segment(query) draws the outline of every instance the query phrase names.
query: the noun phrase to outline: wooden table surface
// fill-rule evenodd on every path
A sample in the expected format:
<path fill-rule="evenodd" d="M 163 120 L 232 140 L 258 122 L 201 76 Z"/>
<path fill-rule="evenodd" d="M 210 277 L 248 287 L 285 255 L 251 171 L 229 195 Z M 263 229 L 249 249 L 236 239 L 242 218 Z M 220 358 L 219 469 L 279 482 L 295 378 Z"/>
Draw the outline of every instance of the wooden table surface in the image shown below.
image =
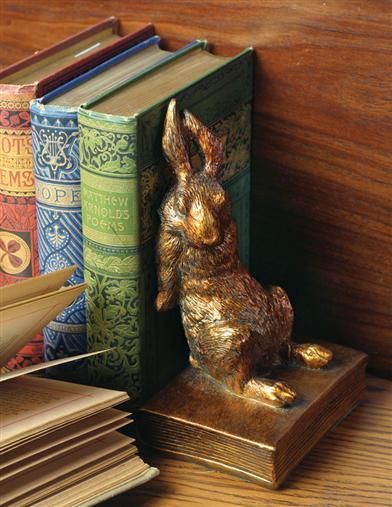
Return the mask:
<path fill-rule="evenodd" d="M 147 484 L 105 503 L 104 507 L 134 506 L 162 507 L 183 506 L 278 506 L 321 506 L 325 507 L 340 506 L 350 507 L 365 506 L 371 507 L 382 506 L 392 506 L 392 382 L 384 379 L 368 377 L 368 388 L 363 401 L 354 411 L 321 441 L 296 469 L 284 487 L 276 491 L 272 491 L 229 475 L 211 470 L 206 467 L 152 453 L 145 453 L 144 458 L 161 470 L 160 476 Z"/>

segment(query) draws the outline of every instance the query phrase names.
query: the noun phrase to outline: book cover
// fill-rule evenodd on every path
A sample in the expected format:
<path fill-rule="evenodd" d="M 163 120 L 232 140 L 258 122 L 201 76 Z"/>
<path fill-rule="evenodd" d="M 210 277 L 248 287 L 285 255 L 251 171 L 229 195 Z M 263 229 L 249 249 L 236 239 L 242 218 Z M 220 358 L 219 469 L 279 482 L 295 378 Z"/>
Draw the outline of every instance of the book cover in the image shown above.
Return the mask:
<path fill-rule="evenodd" d="M 238 56 L 228 60 L 217 69 L 131 117 L 107 114 L 94 111 L 94 106 L 102 97 L 83 105 L 79 110 L 82 203 L 85 274 L 88 288 L 86 292 L 88 350 L 116 344 L 117 348 L 102 358 L 91 362 L 91 378 L 98 385 L 115 386 L 127 390 L 135 405 L 147 398 L 186 364 L 187 356 L 186 343 L 177 315 L 159 314 L 154 310 L 156 287 L 154 258 L 157 212 L 164 190 L 161 138 L 164 117 L 171 95 L 177 98 L 180 109 L 187 108 L 224 138 L 226 149 L 222 180 L 233 201 L 233 213 L 238 225 L 243 263 L 247 263 L 249 239 L 250 141 L 251 137 L 252 51 L 247 50 Z"/>
<path fill-rule="evenodd" d="M 31 100 L 56 87 L 129 47 L 153 35 L 153 27 L 149 24 L 137 32 L 123 37 L 117 35 L 118 23 L 116 18 L 111 17 L 105 21 L 87 29 L 51 47 L 8 67 L 0 72 L 0 285 L 4 285 L 39 274 L 35 201 L 29 106 Z M 8 365 L 12 368 L 25 366 L 42 360 L 43 352 L 42 336 L 38 335 L 36 339 L 26 346 Z M 43 61 L 48 62 L 48 73 L 29 83 L 29 68 L 34 76 Z M 67 64 L 60 68 L 56 67 L 56 59 L 60 54 Z"/>
<path fill-rule="evenodd" d="M 36 197 L 39 261 L 41 273 L 47 273 L 55 269 L 75 264 L 78 268 L 68 282 L 79 283 L 83 281 L 83 267 L 82 223 L 80 190 L 79 146 L 77 106 L 58 105 L 55 99 L 89 81 L 96 76 L 110 73 L 116 65 L 122 62 L 126 64 L 126 77 L 132 77 L 161 61 L 172 58 L 175 54 L 159 50 L 154 55 L 155 63 L 149 58 L 148 63 L 141 62 L 133 66 L 132 56 L 152 46 L 159 47 L 160 37 L 154 36 L 116 56 L 41 98 L 33 101 L 30 108 Z M 45 361 L 86 352 L 85 311 L 84 296 L 81 296 L 44 329 L 44 349 Z M 73 363 L 63 372 L 52 369 L 50 373 L 61 377 L 63 373 L 69 376 L 71 370 L 81 370 L 82 365 Z M 192 47 L 195 43 L 191 43 L 188 47 Z"/>

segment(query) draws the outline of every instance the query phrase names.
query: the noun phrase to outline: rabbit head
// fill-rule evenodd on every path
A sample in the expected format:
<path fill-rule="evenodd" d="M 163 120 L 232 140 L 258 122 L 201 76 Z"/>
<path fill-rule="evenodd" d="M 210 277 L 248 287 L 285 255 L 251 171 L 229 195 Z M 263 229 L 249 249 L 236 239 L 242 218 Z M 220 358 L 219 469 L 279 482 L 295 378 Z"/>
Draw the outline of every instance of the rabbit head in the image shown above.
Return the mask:
<path fill-rule="evenodd" d="M 202 248 L 218 246 L 223 241 L 225 229 L 231 220 L 229 198 L 216 178 L 223 158 L 223 143 L 194 116 L 186 110 L 182 121 L 178 112 L 175 99 L 172 99 L 167 110 L 162 143 L 165 156 L 173 170 L 176 180 L 175 185 L 167 195 L 160 209 L 161 223 L 166 229 L 179 236 L 187 243 L 197 248 Z M 192 138 L 197 142 L 204 156 L 204 166 L 201 170 L 196 172 L 192 166 L 189 155 L 188 144 Z"/>

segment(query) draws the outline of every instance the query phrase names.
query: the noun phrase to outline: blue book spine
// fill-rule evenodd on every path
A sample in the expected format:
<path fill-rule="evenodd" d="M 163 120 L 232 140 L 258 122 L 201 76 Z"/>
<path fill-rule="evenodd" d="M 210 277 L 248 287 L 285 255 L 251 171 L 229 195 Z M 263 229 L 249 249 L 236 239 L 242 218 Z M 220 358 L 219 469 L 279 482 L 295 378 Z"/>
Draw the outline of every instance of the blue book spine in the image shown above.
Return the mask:
<path fill-rule="evenodd" d="M 78 126 L 75 112 L 64 112 L 60 117 L 52 111 L 48 111 L 43 108 L 41 113 L 36 108 L 31 115 L 31 119 L 36 195 L 36 205 L 40 270 L 42 274 L 76 264 L 77 269 L 69 280 L 70 285 L 83 282 L 82 217 L 81 213 Z M 82 295 L 61 313 L 43 331 L 45 361 L 86 352 L 86 324 L 84 295 Z M 80 368 L 80 363 L 71 367 Z"/>

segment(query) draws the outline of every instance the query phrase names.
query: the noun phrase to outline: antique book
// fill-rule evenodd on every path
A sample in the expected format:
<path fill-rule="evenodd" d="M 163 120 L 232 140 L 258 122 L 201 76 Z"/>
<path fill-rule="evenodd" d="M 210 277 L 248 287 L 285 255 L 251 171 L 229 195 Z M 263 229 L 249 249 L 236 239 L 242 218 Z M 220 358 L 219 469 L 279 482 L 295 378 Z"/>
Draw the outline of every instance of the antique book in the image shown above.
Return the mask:
<path fill-rule="evenodd" d="M 0 375 L 0 404 L 2 415 L 0 423 L 0 468 L 2 483 L 0 502 L 2 506 L 28 506 L 42 502 L 48 505 L 73 505 L 96 504 L 94 497 L 107 497 L 125 488 L 130 488 L 149 480 L 159 472 L 145 464 L 136 454 L 137 450 L 133 439 L 116 431 L 130 423 L 129 413 L 111 408 L 129 399 L 126 393 L 26 375 L 17 377 L 5 380 Z M 99 478 L 95 484 L 93 480 Z"/>
<path fill-rule="evenodd" d="M 15 284 L 0 287 L 0 319 L 1 323 L 0 332 L 0 382 L 45 369 L 49 366 L 55 366 L 73 361 L 82 360 L 92 355 L 90 353 L 80 354 L 43 363 L 38 361 L 22 368 L 10 369 L 6 366 L 12 356 L 28 342 L 41 329 L 46 325 L 69 305 L 85 290 L 86 283 L 63 286 L 75 270 L 77 266 L 72 266 L 61 270 L 44 275 L 23 280 Z"/>
<path fill-rule="evenodd" d="M 66 287 L 62 287 L 68 277 L 73 273 L 75 266 L 43 276 L 24 280 L 9 286 L 0 287 L 0 318 L 1 322 L 0 335 L 0 367 L 4 367 L 9 359 L 27 343 L 29 339 L 84 291 L 85 287 L 84 283 Z M 12 373 L 17 375 L 17 371 Z"/>
<path fill-rule="evenodd" d="M 252 49 L 247 50 L 233 58 L 211 55 L 202 44 L 167 62 L 81 106 L 78 113 L 80 137 L 81 188 L 85 275 L 88 287 L 86 293 L 88 351 L 116 344 L 116 350 L 90 362 L 91 378 L 95 384 L 127 390 L 135 404 L 149 396 L 163 385 L 186 364 L 187 348 L 177 313 L 158 315 L 154 308 L 156 289 L 154 257 L 157 210 L 165 188 L 165 165 L 162 158 L 161 143 L 162 127 L 167 105 L 172 95 L 177 97 L 180 109 L 186 107 L 206 123 L 225 141 L 225 154 L 221 178 L 231 197 L 234 215 L 239 229 L 242 260 L 247 264 L 248 246 L 251 104 L 252 92 Z"/>
<path fill-rule="evenodd" d="M 116 431 L 129 423 L 129 413 L 112 408 L 128 400 L 128 395 L 124 392 L 98 388 L 27 375 L 58 363 L 89 356 L 85 354 L 7 371 L 4 366 L 11 355 L 33 335 L 40 326 L 44 325 L 84 290 L 85 284 L 62 286 L 76 267 L 72 267 L 0 288 L 0 317 L 2 323 L 0 341 L 0 470 L 2 481 L 0 503 L 4 506 L 27 506 L 41 502 L 48 505 L 91 505 L 126 488 L 131 488 L 155 476 L 159 472 L 144 463 L 136 454 L 137 450 L 133 439 L 120 434 Z M 109 468 L 113 473 L 108 476 Z"/>
<path fill-rule="evenodd" d="M 33 101 L 30 108 L 36 201 L 39 261 L 41 273 L 46 273 L 67 265 L 77 265 L 77 269 L 70 279 L 70 283 L 79 283 L 83 281 L 83 261 L 82 224 L 80 194 L 79 145 L 77 109 L 80 104 L 126 79 L 130 78 L 161 61 L 172 58 L 175 54 L 159 48 L 160 37 L 154 36 L 125 51 L 42 97 Z M 85 311 L 84 297 L 81 296 L 44 329 L 44 355 L 46 360 L 86 352 Z M 83 380 L 83 369 L 79 363 L 74 362 L 61 369 L 51 368 L 50 374 L 59 378 Z"/>
<path fill-rule="evenodd" d="M 132 34 L 122 37 L 118 33 L 118 20 L 112 17 L 0 71 L 0 250 L 0 286 L 35 275 L 39 273 L 35 205 L 35 200 L 29 107 L 30 100 L 40 96 L 143 40 L 153 35 L 153 28 L 150 24 Z M 9 367 L 20 367 L 42 359 L 42 338 L 40 334 L 10 362 Z"/>
<path fill-rule="evenodd" d="M 73 361 L 84 359 L 91 356 L 91 352 L 45 362 L 37 362 L 21 368 L 11 370 L 6 366 L 8 360 L 36 334 L 38 330 L 46 325 L 69 305 L 85 290 L 86 284 L 66 285 L 68 278 L 75 272 L 76 266 L 71 266 L 61 270 L 49 273 L 45 275 L 29 278 L 13 284 L 0 287 L 0 381 L 1 382 L 31 373 L 46 369 L 50 366 L 55 366 Z M 104 351 L 96 351 L 100 353 Z"/>

